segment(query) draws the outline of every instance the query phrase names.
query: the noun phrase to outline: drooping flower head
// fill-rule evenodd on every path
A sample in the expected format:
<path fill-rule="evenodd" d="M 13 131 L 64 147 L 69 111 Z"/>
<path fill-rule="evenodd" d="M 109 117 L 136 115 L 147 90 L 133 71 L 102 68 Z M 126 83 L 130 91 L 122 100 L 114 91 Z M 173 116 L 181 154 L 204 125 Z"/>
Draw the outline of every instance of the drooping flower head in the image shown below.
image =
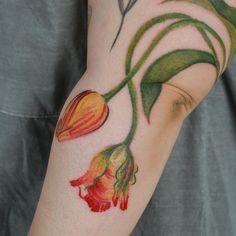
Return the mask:
<path fill-rule="evenodd" d="M 129 149 L 126 145 L 122 144 L 120 145 L 112 146 L 107 148 L 103 150 L 94 157 L 91 163 L 88 171 L 81 177 L 75 180 L 70 181 L 71 186 L 79 188 L 79 195 L 82 199 L 86 201 L 91 210 L 95 212 L 102 212 L 108 210 L 112 205 L 117 206 L 119 202 L 120 210 L 126 210 L 128 205 L 129 191 L 130 185 L 135 184 L 135 174 L 137 171 L 137 167 L 134 162 L 133 157 Z"/>
<path fill-rule="evenodd" d="M 96 92 L 90 91 L 89 90 L 81 93 L 77 96 L 69 103 L 62 116 L 59 120 L 57 125 L 55 134 L 59 142 L 76 138 L 82 136 L 91 132 L 101 127 L 107 118 L 109 113 L 109 110 L 104 98 L 104 97 Z"/>

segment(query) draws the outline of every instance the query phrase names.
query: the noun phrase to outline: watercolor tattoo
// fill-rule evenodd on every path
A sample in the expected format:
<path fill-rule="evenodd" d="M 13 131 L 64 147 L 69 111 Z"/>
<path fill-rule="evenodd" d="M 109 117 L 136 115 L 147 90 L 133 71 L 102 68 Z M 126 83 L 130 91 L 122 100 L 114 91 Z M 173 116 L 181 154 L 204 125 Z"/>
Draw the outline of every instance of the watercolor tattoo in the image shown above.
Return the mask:
<path fill-rule="evenodd" d="M 217 72 L 217 78 L 221 75 L 230 59 L 236 50 L 236 8 L 229 6 L 222 0 L 175 0 L 178 1 L 184 1 L 199 5 L 214 13 L 224 24 L 230 36 L 231 42 L 231 48 L 230 55 L 227 54 L 225 45 L 219 34 L 207 24 L 188 15 L 176 12 L 157 16 L 144 23 L 138 30 L 131 41 L 128 48 L 125 61 L 125 77 L 119 84 L 108 92 L 102 95 L 93 91 L 85 91 L 75 97 L 68 105 L 58 122 L 55 135 L 59 142 L 62 142 L 80 137 L 90 133 L 101 127 L 108 118 L 109 112 L 108 104 L 110 100 L 120 92 L 123 88 L 127 86 L 129 91 L 132 107 L 132 124 L 125 140 L 121 143 L 109 146 L 105 148 L 95 155 L 91 162 L 89 169 L 85 174 L 77 179 L 70 181 L 71 186 L 78 187 L 79 197 L 85 201 L 93 212 L 102 212 L 107 210 L 113 206 L 118 206 L 122 210 L 126 210 L 128 206 L 129 192 L 130 188 L 136 181 L 136 174 L 138 169 L 131 151 L 130 145 L 135 135 L 138 122 L 137 107 L 137 96 L 136 89 L 132 81 L 153 50 L 166 35 L 176 29 L 191 26 L 195 27 L 209 48 L 209 51 L 199 50 L 189 48 L 183 49 L 177 49 L 167 53 L 153 61 L 145 72 L 140 84 L 140 90 L 144 114 L 149 122 L 150 113 L 162 90 L 162 84 L 170 80 L 173 76 L 195 64 L 200 63 L 205 63 L 213 65 Z M 132 61 L 135 49 L 139 44 L 144 35 L 153 27 L 169 20 L 174 20 L 168 25 L 156 34 L 144 52 L 136 63 Z M 219 59 L 212 38 L 219 42 L 223 55 L 223 59 Z"/>

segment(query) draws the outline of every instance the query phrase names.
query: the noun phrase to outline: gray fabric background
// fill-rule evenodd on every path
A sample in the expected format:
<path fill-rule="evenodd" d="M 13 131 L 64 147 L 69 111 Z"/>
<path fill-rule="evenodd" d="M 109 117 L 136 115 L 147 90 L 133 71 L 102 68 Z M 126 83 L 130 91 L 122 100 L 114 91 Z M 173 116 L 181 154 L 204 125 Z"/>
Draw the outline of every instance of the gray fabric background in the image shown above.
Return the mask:
<path fill-rule="evenodd" d="M 0 0 L 0 236 L 25 236 L 31 223 L 40 192 L 46 169 L 53 132 L 60 110 L 67 96 L 84 71 L 86 58 L 86 15 L 87 9 L 86 0 L 19 0 Z M 185 122 L 172 154 L 159 184 L 148 206 L 131 236 L 232 236 L 236 235 L 236 101 L 236 60 L 234 60 L 228 71 L 204 101 L 190 116 Z"/>

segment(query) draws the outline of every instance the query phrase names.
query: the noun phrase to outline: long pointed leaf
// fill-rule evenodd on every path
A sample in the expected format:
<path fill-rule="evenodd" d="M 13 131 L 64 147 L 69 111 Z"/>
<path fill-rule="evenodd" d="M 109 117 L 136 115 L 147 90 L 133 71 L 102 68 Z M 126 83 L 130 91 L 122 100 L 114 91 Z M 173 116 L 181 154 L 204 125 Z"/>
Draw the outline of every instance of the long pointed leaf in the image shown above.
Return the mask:
<path fill-rule="evenodd" d="M 221 8 L 220 10 L 219 6 L 213 5 L 213 1 L 215 5 L 218 1 L 223 2 L 222 0 L 182 0 L 165 0 L 167 1 L 163 1 L 164 4 L 164 2 L 179 1 L 190 2 L 203 7 L 209 10 L 215 14 L 225 25 L 227 29 L 231 39 L 231 49 L 230 60 L 236 51 L 236 33 L 235 26 L 233 23 L 235 21 L 234 19 L 232 23 L 230 20 L 229 21 L 229 17 L 225 17 L 226 15 L 224 10 L 224 16 L 221 12 Z M 236 18 L 235 15 L 235 13 L 230 13 L 231 16 L 234 15 L 232 16 L 234 17 L 230 17 L 232 21 L 232 18 Z M 233 7 L 229 7 L 234 9 L 233 10 L 233 12 L 235 8 Z M 211 3 L 209 2 L 211 1 Z"/>
<path fill-rule="evenodd" d="M 121 14 L 123 15 L 124 11 L 124 0 L 118 0 L 119 9 Z"/>
<path fill-rule="evenodd" d="M 234 7 L 232 7 L 226 4 L 225 1 L 221 0 L 209 0 L 214 7 L 218 13 L 234 25 L 235 29 L 236 27 L 236 8 Z"/>
<path fill-rule="evenodd" d="M 150 115 L 152 108 L 160 94 L 161 90 L 161 84 L 168 81 L 174 76 L 180 72 L 193 65 L 199 63 L 206 63 L 214 65 L 216 67 L 215 59 L 213 55 L 205 51 L 188 49 L 181 50 L 177 50 L 166 54 L 158 59 L 149 66 L 145 73 L 141 82 L 141 92 L 144 112 L 148 120 L 149 120 Z"/>
<path fill-rule="evenodd" d="M 184 14 L 178 13 L 170 13 L 168 14 L 167 14 L 155 17 L 150 20 L 141 26 L 133 38 L 130 44 L 127 52 L 125 66 L 126 64 L 126 74 L 128 74 L 129 73 L 131 69 L 131 65 L 134 52 L 137 45 L 140 41 L 143 36 L 149 29 L 153 27 L 153 26 L 171 19 L 176 20 L 181 19 L 190 18 L 189 16 Z"/>
<path fill-rule="evenodd" d="M 218 76 L 220 76 L 220 65 L 217 55 L 216 51 L 211 40 L 208 36 L 206 32 L 200 28 L 198 29 L 206 43 L 207 43 L 208 47 L 210 48 L 213 55 L 215 59 L 217 71 L 218 71 Z M 222 68 L 223 71 L 225 65 Z"/>
<path fill-rule="evenodd" d="M 189 25 L 208 32 L 209 33 L 218 41 L 221 46 L 223 53 L 224 59 L 223 63 L 223 67 L 225 66 L 226 62 L 226 49 L 223 41 L 219 35 L 213 29 L 203 22 L 200 21 L 196 19 L 190 18 L 185 18 L 187 19 L 182 19 L 179 21 L 173 23 L 165 28 L 155 36 L 151 43 L 140 59 L 135 65 L 132 69 L 132 70 L 136 70 L 142 66 L 146 60 L 153 50 L 162 39 L 169 33 L 178 28 L 189 26 Z M 143 35 L 153 24 L 156 24 L 162 22 L 167 18 L 175 16 L 176 18 L 176 15 L 171 14 L 170 16 L 168 15 L 163 15 L 157 18 L 155 18 L 151 21 L 147 22 L 138 32 L 131 43 L 127 54 L 126 61 L 126 74 L 130 71 L 133 54 L 136 46 Z M 178 17 L 182 17 L 184 16 L 180 16 Z"/>

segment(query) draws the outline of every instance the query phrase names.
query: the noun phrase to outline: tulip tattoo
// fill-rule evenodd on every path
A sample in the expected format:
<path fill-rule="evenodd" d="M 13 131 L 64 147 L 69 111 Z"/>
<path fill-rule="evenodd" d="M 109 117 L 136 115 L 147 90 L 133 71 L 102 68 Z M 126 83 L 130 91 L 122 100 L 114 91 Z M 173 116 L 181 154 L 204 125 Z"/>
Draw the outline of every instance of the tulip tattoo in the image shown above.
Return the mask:
<path fill-rule="evenodd" d="M 59 120 L 56 131 L 56 136 L 59 142 L 76 138 L 92 132 L 102 126 L 109 114 L 109 110 L 104 98 L 99 94 L 95 92 L 91 91 L 84 91 L 73 99 L 69 104 L 66 109 L 63 115 Z"/>
<path fill-rule="evenodd" d="M 176 12 L 157 16 L 144 23 L 138 30 L 129 44 L 125 60 L 125 76 L 118 85 L 106 93 L 102 95 L 92 91 L 85 91 L 81 93 L 72 100 L 67 107 L 58 122 L 55 135 L 59 142 L 66 141 L 84 136 L 96 130 L 102 126 L 108 117 L 109 111 L 108 105 L 109 101 L 121 91 L 124 87 L 128 87 L 132 108 L 132 124 L 126 138 L 121 143 L 107 147 L 96 155 L 93 159 L 87 172 L 82 176 L 76 179 L 70 181 L 70 186 L 78 188 L 79 193 L 79 197 L 85 201 L 93 212 L 103 212 L 113 207 L 119 206 L 120 210 L 126 210 L 128 207 L 128 203 L 130 187 L 136 182 L 136 174 L 138 169 L 133 157 L 130 147 L 135 135 L 138 122 L 137 111 L 137 92 L 132 80 L 162 39 L 171 32 L 177 29 L 190 26 L 194 27 L 205 42 L 209 49 L 208 51 L 188 48 L 174 50 L 163 55 L 156 59 L 149 65 L 142 78 L 140 85 L 140 90 L 144 114 L 149 122 L 152 109 L 158 98 L 162 89 L 162 84 L 168 81 L 179 73 L 196 64 L 201 63 L 211 64 L 215 67 L 217 74 L 217 79 L 223 72 L 227 64 L 236 51 L 236 8 L 229 6 L 222 0 L 166 0 L 162 2 L 177 1 L 184 1 L 193 3 L 205 8 L 214 13 L 223 23 L 227 30 L 231 40 L 230 53 L 227 53 L 225 45 L 222 39 L 216 31 L 206 23 L 192 17 L 188 15 Z M 142 41 L 147 32 L 155 26 L 164 23 L 170 23 L 162 30 L 158 31 L 139 59 L 135 63 L 133 57 L 136 48 Z M 212 39 L 220 45 L 223 56 L 223 60 L 219 56 Z"/>
<path fill-rule="evenodd" d="M 112 203 L 115 207 L 119 202 L 120 210 L 126 210 L 128 202 L 129 194 L 129 186 L 135 183 L 135 173 L 137 172 L 137 168 L 134 162 L 131 152 L 127 146 L 123 144 L 120 145 L 112 146 L 105 149 L 96 155 L 92 161 L 89 170 L 81 177 L 77 179 L 70 182 L 72 187 L 79 187 L 79 196 L 87 202 L 92 211 L 96 212 L 100 212 L 105 211 L 111 207 Z M 82 186 L 86 193 L 83 197 L 82 190 Z"/>

